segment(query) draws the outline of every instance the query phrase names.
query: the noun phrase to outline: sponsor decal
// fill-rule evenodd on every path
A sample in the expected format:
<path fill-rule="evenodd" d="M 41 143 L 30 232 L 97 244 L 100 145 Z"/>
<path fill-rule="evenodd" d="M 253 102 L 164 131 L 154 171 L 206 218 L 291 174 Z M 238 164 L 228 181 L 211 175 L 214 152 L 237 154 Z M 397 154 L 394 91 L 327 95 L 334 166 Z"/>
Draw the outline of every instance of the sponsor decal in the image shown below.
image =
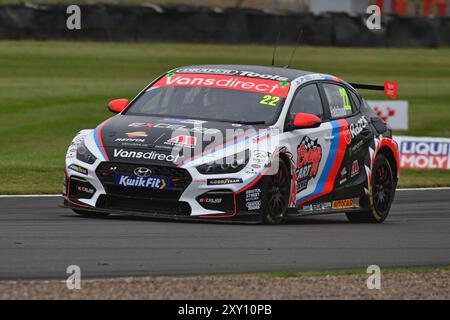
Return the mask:
<path fill-rule="evenodd" d="M 258 200 L 260 199 L 261 189 L 257 188 L 259 189 L 254 189 L 246 190 L 246 201 L 253 201 Z"/>
<path fill-rule="evenodd" d="M 177 124 L 164 123 L 142 122 L 135 122 L 128 125 L 129 127 L 138 128 L 153 128 L 168 129 L 174 131 L 181 129 L 185 130 L 188 132 L 208 134 L 216 134 L 222 132 L 218 129 L 210 128 L 205 128 L 201 126 L 197 126 L 191 127 L 185 125 Z"/>
<path fill-rule="evenodd" d="M 331 202 L 325 202 L 324 204 L 323 202 L 321 206 L 322 210 L 327 210 L 331 209 L 332 205 L 331 206 Z"/>
<path fill-rule="evenodd" d="M 136 131 L 138 132 L 133 132 L 127 133 L 125 134 L 129 137 L 127 138 L 136 138 L 145 137 L 149 136 L 145 133 L 147 132 L 141 131 Z"/>
<path fill-rule="evenodd" d="M 154 160 L 170 162 L 176 162 L 180 159 L 178 155 L 175 156 L 171 154 L 167 154 L 159 153 L 155 151 L 151 151 L 147 152 L 143 151 L 130 151 L 122 149 L 114 149 L 113 153 L 115 158 L 138 159 Z"/>
<path fill-rule="evenodd" d="M 301 211 L 323 211 L 331 209 L 331 202 L 329 202 L 319 203 L 321 202 L 317 203 L 306 205 L 301 208 Z"/>
<path fill-rule="evenodd" d="M 175 146 L 186 147 L 190 147 L 192 148 L 196 146 L 197 139 L 195 136 L 183 135 L 179 135 L 177 136 L 172 138 L 165 142 L 163 143 L 165 144 Z"/>
<path fill-rule="evenodd" d="M 70 148 L 67 153 L 66 156 L 67 159 L 70 159 L 75 158 L 77 149 L 73 148 Z"/>
<path fill-rule="evenodd" d="M 79 173 L 86 175 L 88 175 L 88 171 L 87 169 L 75 164 L 72 164 L 68 166 L 68 168 Z"/>
<path fill-rule="evenodd" d="M 167 118 L 164 118 L 163 121 L 175 123 L 190 124 L 197 125 L 201 125 L 205 123 L 207 123 L 208 122 L 203 120 L 187 119 Z"/>
<path fill-rule="evenodd" d="M 343 128 L 343 132 L 342 133 L 347 144 L 350 144 L 352 140 L 352 137 L 348 126 L 344 126 Z"/>
<path fill-rule="evenodd" d="M 252 161 L 250 162 L 261 165 L 266 165 L 269 159 L 267 152 L 257 150 L 252 152 Z"/>
<path fill-rule="evenodd" d="M 115 141 L 118 142 L 131 142 L 144 143 L 145 141 L 145 139 L 135 138 L 116 138 Z"/>
<path fill-rule="evenodd" d="M 247 209 L 250 210 L 259 210 L 261 206 L 261 200 L 257 200 L 259 201 L 255 201 L 247 202 L 246 205 Z"/>
<path fill-rule="evenodd" d="M 96 191 L 92 188 L 90 188 L 83 186 L 77 186 L 77 190 L 80 192 L 91 194 L 94 194 L 95 192 Z"/>
<path fill-rule="evenodd" d="M 127 187 L 143 188 L 152 189 L 157 189 L 162 190 L 170 188 L 170 180 L 159 177 L 144 177 L 129 175 L 123 175 L 117 174 L 119 175 L 115 175 L 115 184 L 120 186 Z"/>
<path fill-rule="evenodd" d="M 331 105 L 330 103 L 330 111 L 333 118 L 343 117 L 347 114 L 345 109 L 340 105 Z"/>
<path fill-rule="evenodd" d="M 340 173 L 341 180 L 339 182 L 340 185 L 344 184 L 347 180 L 347 175 L 348 171 L 346 167 L 343 167 Z"/>
<path fill-rule="evenodd" d="M 311 139 L 307 136 L 305 136 L 297 148 L 297 167 L 296 171 L 297 179 L 297 193 L 301 191 L 306 189 L 310 180 L 316 177 L 322 157 L 322 148 L 320 144 L 317 143 L 318 139 L 314 140 Z"/>
<path fill-rule="evenodd" d="M 241 183 L 244 181 L 240 178 L 220 178 L 216 179 L 207 179 L 207 185 L 219 185 L 234 184 Z"/>
<path fill-rule="evenodd" d="M 351 155 L 361 150 L 361 148 L 364 144 L 364 140 L 360 140 L 360 141 L 355 144 L 355 145 L 350 148 L 349 149 L 349 154 Z"/>
<path fill-rule="evenodd" d="M 352 178 L 359 175 L 360 171 L 360 168 L 358 160 L 354 160 L 351 167 L 351 173 L 350 177 Z"/>
<path fill-rule="evenodd" d="M 349 129 L 351 136 L 352 139 L 356 137 L 358 135 L 367 127 L 369 123 L 365 116 L 362 116 L 356 123 L 352 123 L 349 125 Z"/>
<path fill-rule="evenodd" d="M 137 176 L 144 177 L 148 177 L 152 175 L 152 170 L 144 167 L 139 167 L 134 170 L 134 174 Z"/>
<path fill-rule="evenodd" d="M 75 147 L 82 143 L 84 140 L 85 136 L 76 136 L 73 140 L 70 145 Z M 78 134 L 80 134 L 79 132 Z"/>
<path fill-rule="evenodd" d="M 200 198 L 199 201 L 200 203 L 217 204 L 221 204 L 223 200 L 222 198 L 214 198 L 202 197 L 204 198 Z"/>
<path fill-rule="evenodd" d="M 335 209 L 339 209 L 352 208 L 353 206 L 353 199 L 345 199 L 343 200 L 337 200 L 332 202 L 332 208 Z"/>
<path fill-rule="evenodd" d="M 209 68 L 182 68 L 176 70 L 176 73 L 181 73 L 204 74 L 224 75 L 233 76 L 240 76 L 254 78 L 258 78 L 286 82 L 290 79 L 278 75 L 266 74 L 262 74 L 254 72 L 223 69 Z"/>
<path fill-rule="evenodd" d="M 428 141 L 425 139 L 416 140 L 417 138 L 411 138 L 405 137 L 400 143 L 399 153 L 400 151 L 400 162 L 402 168 L 425 169 L 448 169 L 449 167 L 450 140 L 442 140 L 444 141 L 434 140 Z"/>
<path fill-rule="evenodd" d="M 347 172 L 347 168 L 345 167 L 343 167 L 340 173 L 341 177 L 342 178 L 346 176 L 348 171 Z"/>
<path fill-rule="evenodd" d="M 128 125 L 129 127 L 138 128 L 148 127 L 150 128 L 154 126 L 156 124 L 149 122 L 142 123 L 140 122 L 135 122 L 137 123 L 132 123 Z"/>
<path fill-rule="evenodd" d="M 164 87 L 168 86 L 173 87 L 192 87 L 215 88 L 253 92 L 261 94 L 270 94 L 281 98 L 285 98 L 289 91 L 289 85 L 282 84 L 278 81 L 255 78 L 249 78 L 248 75 L 244 76 L 234 76 L 210 74 L 211 75 L 201 74 L 177 74 L 171 77 L 163 77 L 152 87 Z"/>
<path fill-rule="evenodd" d="M 253 150 L 250 162 L 250 166 L 246 167 L 245 172 L 247 174 L 256 174 L 261 171 L 260 170 L 269 166 L 270 166 L 270 160 L 269 155 L 266 151 Z"/>

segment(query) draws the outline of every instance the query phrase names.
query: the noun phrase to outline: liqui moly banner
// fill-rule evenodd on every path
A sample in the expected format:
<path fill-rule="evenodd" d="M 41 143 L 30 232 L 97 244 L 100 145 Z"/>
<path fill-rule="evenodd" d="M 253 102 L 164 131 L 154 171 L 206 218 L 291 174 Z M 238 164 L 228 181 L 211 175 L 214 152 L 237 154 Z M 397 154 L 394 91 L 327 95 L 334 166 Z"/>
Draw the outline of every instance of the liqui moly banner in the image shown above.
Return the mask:
<path fill-rule="evenodd" d="M 408 130 L 408 101 L 366 101 L 369 105 L 374 111 L 374 112 L 394 129 L 397 130 Z"/>
<path fill-rule="evenodd" d="M 450 169 L 450 138 L 436 138 L 418 137 L 398 136 L 394 136 L 394 140 L 398 143 L 400 156 L 400 162 L 401 168 L 422 169 Z"/>

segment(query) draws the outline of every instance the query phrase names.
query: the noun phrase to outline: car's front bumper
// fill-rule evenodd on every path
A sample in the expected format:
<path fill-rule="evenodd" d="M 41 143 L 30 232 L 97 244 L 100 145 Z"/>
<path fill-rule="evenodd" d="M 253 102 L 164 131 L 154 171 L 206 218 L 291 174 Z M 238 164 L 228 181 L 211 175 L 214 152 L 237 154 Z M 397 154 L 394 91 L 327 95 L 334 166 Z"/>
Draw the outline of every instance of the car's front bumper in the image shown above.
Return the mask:
<path fill-rule="evenodd" d="M 104 162 L 87 167 L 85 176 L 66 167 L 66 171 L 63 195 L 65 206 L 75 209 L 116 214 L 128 214 L 167 218 L 184 219 L 211 219 L 251 221 L 260 221 L 261 217 L 259 209 L 255 204 L 261 203 L 261 187 L 260 182 L 255 181 L 256 175 L 239 178 L 240 183 L 209 185 L 210 179 L 216 180 L 227 179 L 219 176 L 208 178 L 200 176 L 196 170 L 172 167 L 154 166 L 148 166 L 156 175 L 172 180 L 171 188 L 162 190 L 118 186 L 114 181 L 115 174 L 130 174 L 136 168 L 136 164 Z"/>

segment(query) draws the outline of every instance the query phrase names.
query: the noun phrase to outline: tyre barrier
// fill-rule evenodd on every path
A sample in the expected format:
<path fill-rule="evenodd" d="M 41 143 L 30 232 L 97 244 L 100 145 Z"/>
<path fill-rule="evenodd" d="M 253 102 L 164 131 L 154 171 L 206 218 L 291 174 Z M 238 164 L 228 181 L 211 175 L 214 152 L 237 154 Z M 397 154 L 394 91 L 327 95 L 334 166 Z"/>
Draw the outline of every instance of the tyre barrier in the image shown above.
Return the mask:
<path fill-rule="evenodd" d="M 48 5 L 17 4 L 13 5 L 0 5 L 0 39 L 67 40 L 157 42 L 182 42 L 246 44 L 273 44 L 280 33 L 280 44 L 295 44 L 300 29 L 304 31 L 300 42 L 305 45 L 369 47 L 447 47 L 450 43 L 450 18 L 415 18 L 386 15 L 382 16 L 382 29 L 373 31 L 365 27 L 366 17 L 335 13 L 327 13 L 319 15 L 286 13 L 282 14 L 268 13 L 260 10 L 233 8 L 222 9 L 211 7 L 180 5 L 155 5 L 151 4 L 129 5 L 84 4 L 79 6 L 81 10 L 81 30 L 68 30 L 65 23 L 70 15 L 66 13 L 67 5 L 62 4 Z"/>

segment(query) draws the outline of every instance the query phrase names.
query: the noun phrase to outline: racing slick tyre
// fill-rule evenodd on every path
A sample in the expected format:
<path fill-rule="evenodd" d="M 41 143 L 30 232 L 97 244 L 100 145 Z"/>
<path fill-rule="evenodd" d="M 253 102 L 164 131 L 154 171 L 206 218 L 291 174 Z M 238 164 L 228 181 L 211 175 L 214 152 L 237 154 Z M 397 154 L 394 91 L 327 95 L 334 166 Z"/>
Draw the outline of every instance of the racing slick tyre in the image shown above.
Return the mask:
<path fill-rule="evenodd" d="M 345 213 L 349 221 L 355 223 L 382 223 L 388 216 L 395 194 L 396 182 L 393 175 L 392 169 L 388 160 L 382 153 L 376 157 L 374 166 L 372 170 L 372 187 L 369 199 L 369 207 L 367 211 L 361 212 Z"/>
<path fill-rule="evenodd" d="M 290 194 L 290 178 L 289 171 L 284 161 L 279 161 L 278 171 L 275 174 L 267 175 L 264 180 L 262 194 L 262 202 L 261 211 L 263 223 L 273 225 L 281 223 L 286 213 Z"/>
<path fill-rule="evenodd" d="M 72 211 L 81 216 L 88 218 L 105 218 L 110 215 L 109 214 L 109 213 L 100 212 L 96 212 L 86 211 L 82 210 L 72 209 Z"/>

